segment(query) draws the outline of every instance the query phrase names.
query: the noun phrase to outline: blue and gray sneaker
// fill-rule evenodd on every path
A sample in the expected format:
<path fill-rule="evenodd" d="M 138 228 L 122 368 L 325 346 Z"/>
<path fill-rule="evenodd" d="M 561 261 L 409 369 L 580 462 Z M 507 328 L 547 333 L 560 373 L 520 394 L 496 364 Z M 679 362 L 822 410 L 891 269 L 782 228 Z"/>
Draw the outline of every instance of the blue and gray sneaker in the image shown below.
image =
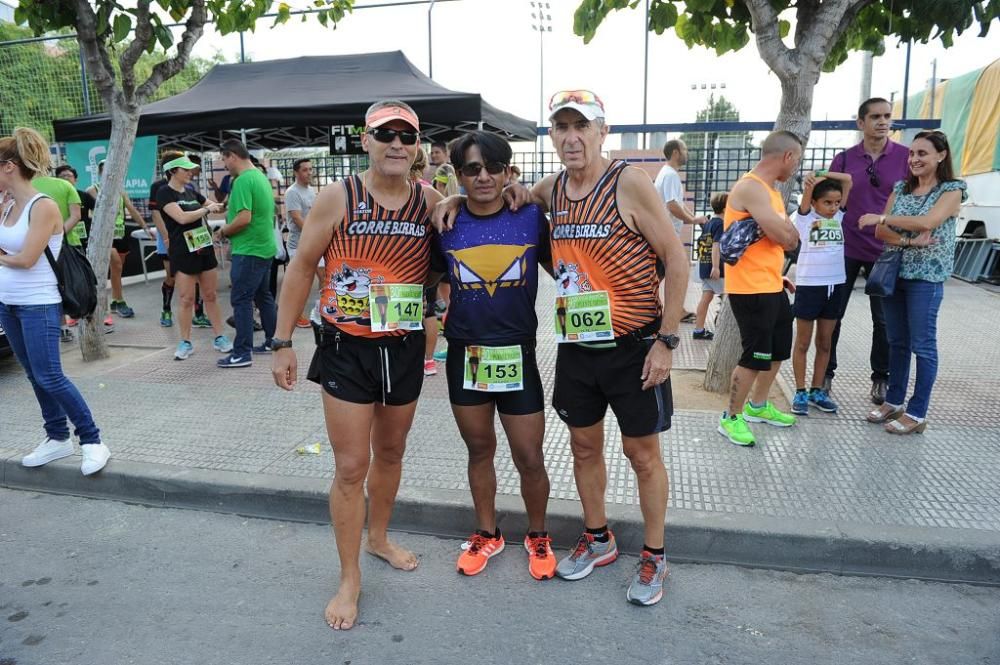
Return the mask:
<path fill-rule="evenodd" d="M 217 366 L 221 368 L 236 368 L 252 366 L 252 356 L 248 354 L 242 356 L 238 356 L 231 353 L 231 354 L 217 361 Z"/>
<path fill-rule="evenodd" d="M 123 318 L 132 318 L 135 314 L 133 309 L 127 305 L 126 301 L 117 301 L 117 303 L 112 305 L 112 311 L 116 312 L 120 316 Z"/>
<path fill-rule="evenodd" d="M 173 323 L 172 318 L 172 312 L 165 310 L 161 312 L 160 323 L 161 327 L 172 327 Z"/>
<path fill-rule="evenodd" d="M 820 410 L 827 413 L 836 413 L 838 410 L 838 405 L 831 399 L 826 391 L 818 388 L 813 388 L 808 395 L 808 403 Z"/>
<path fill-rule="evenodd" d="M 194 349 L 192 343 L 186 340 L 183 340 L 178 343 L 174 356 L 175 360 L 185 360 L 193 354 Z"/>
<path fill-rule="evenodd" d="M 808 415 L 809 393 L 804 389 L 797 389 L 794 396 L 791 407 L 791 413 L 798 415 Z"/>
<path fill-rule="evenodd" d="M 608 530 L 608 542 L 604 543 L 596 541 L 593 535 L 585 532 L 579 539 L 573 552 L 558 563 L 556 573 L 560 577 L 567 580 L 578 580 L 587 576 L 593 571 L 594 567 L 607 565 L 615 561 L 618 555 L 616 543 L 613 533 Z"/>
<path fill-rule="evenodd" d="M 212 324 L 210 320 L 203 314 L 193 316 L 192 321 L 192 326 L 198 328 L 211 328 Z"/>
<path fill-rule="evenodd" d="M 225 335 L 218 335 L 213 342 L 213 348 L 220 353 L 230 353 L 233 348 L 233 342 Z"/>
<path fill-rule="evenodd" d="M 644 550 L 642 554 L 635 573 L 628 588 L 626 598 L 631 603 L 646 606 L 652 605 L 660 601 L 663 595 L 663 588 L 664 580 L 669 574 L 666 562 L 662 555 L 654 555 Z"/>

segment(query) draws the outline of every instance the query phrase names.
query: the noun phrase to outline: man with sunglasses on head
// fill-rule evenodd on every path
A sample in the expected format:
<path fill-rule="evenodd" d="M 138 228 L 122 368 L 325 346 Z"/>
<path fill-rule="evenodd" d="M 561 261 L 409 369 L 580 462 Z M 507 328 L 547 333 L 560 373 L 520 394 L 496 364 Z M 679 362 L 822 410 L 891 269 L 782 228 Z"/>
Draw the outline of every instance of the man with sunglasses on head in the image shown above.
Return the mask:
<path fill-rule="evenodd" d="M 340 561 L 340 587 L 324 611 L 327 623 L 335 630 L 349 629 L 356 623 L 361 582 L 359 558 L 365 515 L 365 480 L 369 502 L 367 551 L 406 572 L 418 566 L 417 556 L 388 540 L 387 530 L 400 480 L 402 459 L 422 384 L 424 345 L 422 295 L 429 271 L 431 235 L 429 210 L 442 198 L 433 188 L 410 182 L 409 173 L 419 147 L 419 120 L 412 108 L 399 100 L 374 103 L 366 112 L 362 145 L 369 158 L 369 169 L 322 189 L 306 219 L 296 252 L 287 269 L 281 293 L 273 367 L 274 381 L 283 389 L 292 390 L 297 380 L 297 364 L 290 337 L 308 296 L 316 265 L 322 256 L 326 270 L 321 302 L 322 324 L 315 353 L 307 377 L 321 385 L 325 419 L 337 469 L 330 494 L 330 509 Z"/>
<path fill-rule="evenodd" d="M 837 154 L 830 164 L 829 171 L 848 173 L 852 178 L 851 194 L 844 215 L 843 225 L 846 286 L 842 311 L 846 312 L 856 279 L 861 272 L 868 276 L 881 252 L 884 243 L 875 236 L 874 227 L 860 228 L 856 221 L 864 214 L 882 214 L 895 183 L 906 178 L 908 171 L 908 148 L 888 138 L 892 122 L 892 104 L 883 98 L 872 98 L 863 102 L 858 109 L 857 124 L 864 137 L 860 143 Z M 868 296 L 873 329 L 870 355 L 872 388 L 870 393 L 872 402 L 878 406 L 884 402 L 889 370 L 888 342 L 881 298 Z M 824 388 L 829 393 L 837 365 L 837 349 L 841 326 L 839 321 L 834 332 Z"/>
<path fill-rule="evenodd" d="M 571 553 L 557 564 L 556 575 L 574 581 L 617 559 L 618 550 L 606 517 L 605 496 L 607 475 L 604 457 L 604 416 L 609 405 L 618 420 L 623 450 L 635 473 L 644 523 L 644 550 L 625 596 L 632 603 L 649 606 L 661 600 L 667 569 L 664 557 L 664 527 L 669 480 L 661 455 L 659 433 L 669 428 L 673 408 L 669 377 L 688 276 L 688 259 L 650 177 L 640 169 L 602 156 L 602 145 L 608 133 L 603 103 L 592 91 L 576 90 L 555 93 L 550 101 L 550 136 L 565 169 L 547 177 L 528 190 L 512 184 L 516 202 L 531 201 L 550 213 L 551 251 L 557 285 L 554 319 L 558 351 L 552 405 L 570 430 L 575 479 L 583 508 L 585 529 Z M 666 267 L 665 303 L 660 302 L 660 268 Z M 447 225 L 448 208 L 441 207 L 441 226 Z"/>
<path fill-rule="evenodd" d="M 550 486 L 543 459 L 544 417 L 544 394 L 535 354 L 537 322 L 535 307 L 540 262 L 551 272 L 548 222 L 538 205 L 524 205 L 515 212 L 509 209 L 501 194 L 511 175 L 511 147 L 502 137 L 479 131 L 463 135 L 452 145 L 451 160 L 467 193 L 452 230 L 435 237 L 432 263 L 434 271 L 448 274 L 452 289 L 446 336 L 448 340 L 446 369 L 449 397 L 458 427 L 469 451 L 468 476 L 477 518 L 477 528 L 463 547 L 456 564 L 459 574 L 475 575 L 484 570 L 489 560 L 503 550 L 506 542 L 497 525 L 495 503 L 497 484 L 494 462 L 497 444 L 493 414 L 498 412 L 510 446 L 528 518 L 528 531 L 522 543 L 528 554 L 529 573 L 537 580 L 551 579 L 557 565 L 544 522 Z"/>

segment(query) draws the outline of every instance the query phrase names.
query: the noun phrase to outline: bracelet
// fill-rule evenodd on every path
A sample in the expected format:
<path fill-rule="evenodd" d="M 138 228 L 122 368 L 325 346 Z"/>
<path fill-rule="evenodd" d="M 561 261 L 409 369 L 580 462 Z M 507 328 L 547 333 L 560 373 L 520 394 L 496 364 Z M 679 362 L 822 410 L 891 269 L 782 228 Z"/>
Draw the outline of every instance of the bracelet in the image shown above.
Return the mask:
<path fill-rule="evenodd" d="M 903 247 L 909 247 L 910 245 L 910 239 L 909 237 L 905 237 L 901 240 L 903 240 Z"/>
<path fill-rule="evenodd" d="M 885 225 L 886 221 L 886 214 L 885 216 L 884 214 L 879 216 L 879 220 L 878 224 L 881 225 Z"/>

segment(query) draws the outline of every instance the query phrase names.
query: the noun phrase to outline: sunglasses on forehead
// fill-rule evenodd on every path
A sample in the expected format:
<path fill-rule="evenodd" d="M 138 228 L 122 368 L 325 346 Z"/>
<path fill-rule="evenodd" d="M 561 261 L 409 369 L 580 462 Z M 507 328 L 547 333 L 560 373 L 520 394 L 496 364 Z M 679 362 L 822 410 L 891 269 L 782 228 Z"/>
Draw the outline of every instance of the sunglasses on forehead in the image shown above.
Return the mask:
<path fill-rule="evenodd" d="M 572 102 L 580 104 L 594 104 L 604 109 L 603 103 L 596 94 L 588 90 L 569 90 L 555 93 L 550 99 L 549 106 L 549 111 L 553 110 L 562 105 Z"/>
<path fill-rule="evenodd" d="M 377 142 L 390 144 L 398 137 L 403 145 L 415 145 L 419 139 L 419 133 L 412 130 L 397 130 L 385 128 L 369 128 L 366 133 L 373 137 Z"/>
<path fill-rule="evenodd" d="M 497 175 L 501 173 L 506 169 L 507 165 L 500 162 L 488 162 L 484 165 L 477 162 L 472 162 L 463 165 L 458 171 L 465 177 L 476 177 L 480 174 L 481 170 L 485 168 L 488 174 L 493 175 Z"/>

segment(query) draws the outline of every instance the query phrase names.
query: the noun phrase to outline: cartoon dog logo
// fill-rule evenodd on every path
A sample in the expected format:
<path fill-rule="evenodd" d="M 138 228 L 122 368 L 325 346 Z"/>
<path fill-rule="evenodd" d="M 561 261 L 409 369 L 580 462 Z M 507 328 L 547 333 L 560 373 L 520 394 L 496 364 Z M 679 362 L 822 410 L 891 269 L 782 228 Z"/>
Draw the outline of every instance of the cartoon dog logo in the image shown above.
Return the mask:
<path fill-rule="evenodd" d="M 355 269 L 344 263 L 340 271 L 333 274 L 331 282 L 336 298 L 336 309 L 339 309 L 343 316 L 340 320 L 359 319 L 369 310 L 369 294 L 371 282 L 370 271 L 366 269 Z M 335 308 L 329 306 L 325 308 L 325 313 L 335 315 Z"/>
<path fill-rule="evenodd" d="M 559 261 L 554 269 L 557 291 L 558 295 L 573 295 L 581 292 L 590 290 L 589 284 L 585 276 L 579 273 L 577 265 L 572 263 L 566 265 L 563 261 Z"/>

